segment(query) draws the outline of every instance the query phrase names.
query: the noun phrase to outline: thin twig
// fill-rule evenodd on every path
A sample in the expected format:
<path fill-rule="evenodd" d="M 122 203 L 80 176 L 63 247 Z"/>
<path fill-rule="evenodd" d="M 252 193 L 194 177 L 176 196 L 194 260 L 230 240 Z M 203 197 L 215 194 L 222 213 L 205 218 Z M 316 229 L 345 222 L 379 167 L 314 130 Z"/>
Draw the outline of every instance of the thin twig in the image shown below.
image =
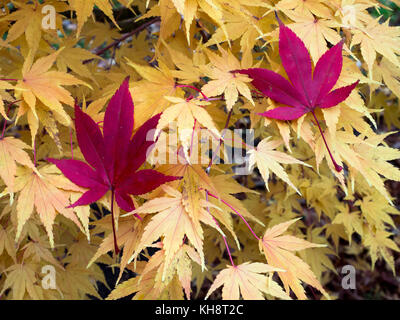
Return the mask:
<path fill-rule="evenodd" d="M 134 35 L 142 31 L 146 28 L 152 24 L 157 22 L 160 21 L 160 17 L 156 17 L 141 25 L 135 29 L 121 37 L 121 38 L 117 39 L 108 45 L 103 48 L 97 47 L 93 52 L 93 54 L 97 55 L 101 55 L 111 48 L 118 46 L 121 42 Z M 83 61 L 83 65 L 90 62 L 94 59 L 90 59 Z"/>

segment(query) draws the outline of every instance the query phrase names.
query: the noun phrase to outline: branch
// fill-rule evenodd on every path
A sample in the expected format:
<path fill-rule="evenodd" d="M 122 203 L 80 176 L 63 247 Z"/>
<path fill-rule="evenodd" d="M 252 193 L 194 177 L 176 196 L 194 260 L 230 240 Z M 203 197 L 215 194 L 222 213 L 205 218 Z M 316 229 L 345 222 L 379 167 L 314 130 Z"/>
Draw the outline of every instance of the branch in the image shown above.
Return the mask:
<path fill-rule="evenodd" d="M 121 38 L 117 39 L 105 47 L 103 48 L 99 47 L 94 50 L 93 54 L 97 55 L 101 55 L 105 53 L 108 50 L 119 45 L 121 42 L 134 35 L 142 31 L 154 23 L 161 21 L 160 17 L 156 17 L 152 19 L 141 25 L 135 29 L 121 37 Z M 88 63 L 94 59 L 90 59 L 83 61 L 83 65 L 84 64 Z"/>

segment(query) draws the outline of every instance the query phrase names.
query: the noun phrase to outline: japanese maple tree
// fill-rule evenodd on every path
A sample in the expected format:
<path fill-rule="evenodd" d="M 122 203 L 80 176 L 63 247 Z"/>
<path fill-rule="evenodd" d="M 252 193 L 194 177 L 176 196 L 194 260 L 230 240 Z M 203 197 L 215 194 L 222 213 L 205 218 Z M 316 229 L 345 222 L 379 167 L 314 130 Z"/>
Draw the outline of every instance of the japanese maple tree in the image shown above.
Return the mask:
<path fill-rule="evenodd" d="M 399 257 L 399 197 L 400 59 L 399 1 L 355 0 L 232 0 L 114 0 L 6 0 L 0 2 L 0 299 L 86 299 L 90 298 L 177 299 L 322 299 L 378 297 L 397 300 L 396 281 Z M 351 265 L 357 269 L 356 290 L 342 290 L 342 266 Z M 42 287 L 43 266 L 56 268 L 56 289 Z"/>

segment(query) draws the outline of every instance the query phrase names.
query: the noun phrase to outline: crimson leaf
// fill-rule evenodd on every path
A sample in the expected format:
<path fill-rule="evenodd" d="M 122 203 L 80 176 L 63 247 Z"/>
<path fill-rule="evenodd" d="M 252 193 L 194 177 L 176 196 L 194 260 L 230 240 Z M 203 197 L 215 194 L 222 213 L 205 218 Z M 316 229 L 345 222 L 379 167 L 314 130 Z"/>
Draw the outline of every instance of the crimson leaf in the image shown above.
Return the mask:
<path fill-rule="evenodd" d="M 105 113 L 103 131 L 103 135 L 98 126 L 92 118 L 81 110 L 78 105 L 75 105 L 75 125 L 78 144 L 87 163 L 78 160 L 70 159 L 66 160 L 48 159 L 48 161 L 56 165 L 68 179 L 77 185 L 89 189 L 74 203 L 70 207 L 88 205 L 100 199 L 110 190 L 112 199 L 111 210 L 112 216 L 114 197 L 118 206 L 125 211 L 133 211 L 135 207 L 130 195 L 138 195 L 150 192 L 164 183 L 175 180 L 181 177 L 167 176 L 152 169 L 138 170 L 146 159 L 146 154 L 153 144 L 154 132 L 161 114 L 154 116 L 142 125 L 131 139 L 134 126 L 134 105 L 129 90 L 129 79 L 127 78 L 113 96 L 108 105 Z M 116 242 L 115 234 L 114 217 L 112 217 L 115 247 L 115 252 L 119 252 Z"/>
<path fill-rule="evenodd" d="M 302 40 L 290 29 L 283 24 L 278 17 L 279 25 L 279 50 L 282 63 L 290 81 L 275 72 L 261 68 L 253 68 L 233 71 L 247 75 L 252 79 L 252 83 L 256 89 L 266 96 L 286 106 L 276 108 L 259 114 L 266 117 L 281 120 L 294 120 L 299 118 L 308 112 L 312 113 L 316 121 L 330 156 L 337 172 L 339 172 L 343 169 L 335 161 L 329 149 L 315 113 L 315 108 L 329 108 L 334 106 L 347 99 L 351 92 L 357 85 L 359 81 L 347 86 L 336 89 L 331 91 L 335 85 L 340 75 L 342 67 L 342 54 L 343 40 L 328 50 L 318 61 L 313 72 L 310 56 Z"/>

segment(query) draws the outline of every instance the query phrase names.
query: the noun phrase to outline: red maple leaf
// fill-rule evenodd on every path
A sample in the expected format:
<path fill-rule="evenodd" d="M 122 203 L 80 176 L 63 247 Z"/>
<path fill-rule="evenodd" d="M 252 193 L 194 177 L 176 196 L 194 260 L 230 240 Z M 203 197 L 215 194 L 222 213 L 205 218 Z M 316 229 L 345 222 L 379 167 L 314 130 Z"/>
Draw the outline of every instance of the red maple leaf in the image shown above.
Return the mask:
<path fill-rule="evenodd" d="M 308 112 L 312 113 L 321 133 L 330 156 L 337 172 L 339 172 L 343 169 L 335 161 L 330 151 L 315 113 L 315 108 L 330 108 L 347 99 L 353 89 L 355 88 L 359 81 L 347 86 L 332 90 L 340 75 L 342 67 L 342 53 L 343 41 L 341 41 L 323 54 L 316 64 L 313 73 L 310 56 L 302 40 L 290 29 L 283 24 L 278 17 L 279 25 L 279 51 L 282 63 L 290 81 L 286 79 L 279 74 L 267 69 L 259 68 L 253 68 L 233 71 L 239 73 L 248 75 L 252 80 L 252 84 L 264 95 L 278 102 L 288 106 L 278 107 L 260 114 L 265 117 L 282 120 L 294 120 L 299 118 Z"/>
<path fill-rule="evenodd" d="M 129 79 L 127 78 L 113 96 L 108 105 L 105 113 L 103 129 L 103 135 L 94 120 L 80 109 L 78 105 L 75 105 L 75 125 L 78 144 L 87 163 L 78 160 L 70 159 L 66 160 L 48 159 L 48 161 L 56 165 L 68 179 L 77 185 L 89 189 L 74 203 L 70 207 L 88 205 L 100 199 L 109 191 L 111 191 L 111 210 L 114 236 L 115 252 L 119 252 L 116 241 L 113 211 L 114 197 L 119 207 L 127 212 L 135 209 L 134 204 L 130 196 L 148 193 L 164 183 L 175 180 L 181 177 L 167 176 L 152 169 L 138 170 L 145 161 L 147 153 L 153 144 L 154 132 L 161 114 L 155 115 L 140 127 L 131 140 L 134 124 L 134 105 L 129 90 Z"/>

